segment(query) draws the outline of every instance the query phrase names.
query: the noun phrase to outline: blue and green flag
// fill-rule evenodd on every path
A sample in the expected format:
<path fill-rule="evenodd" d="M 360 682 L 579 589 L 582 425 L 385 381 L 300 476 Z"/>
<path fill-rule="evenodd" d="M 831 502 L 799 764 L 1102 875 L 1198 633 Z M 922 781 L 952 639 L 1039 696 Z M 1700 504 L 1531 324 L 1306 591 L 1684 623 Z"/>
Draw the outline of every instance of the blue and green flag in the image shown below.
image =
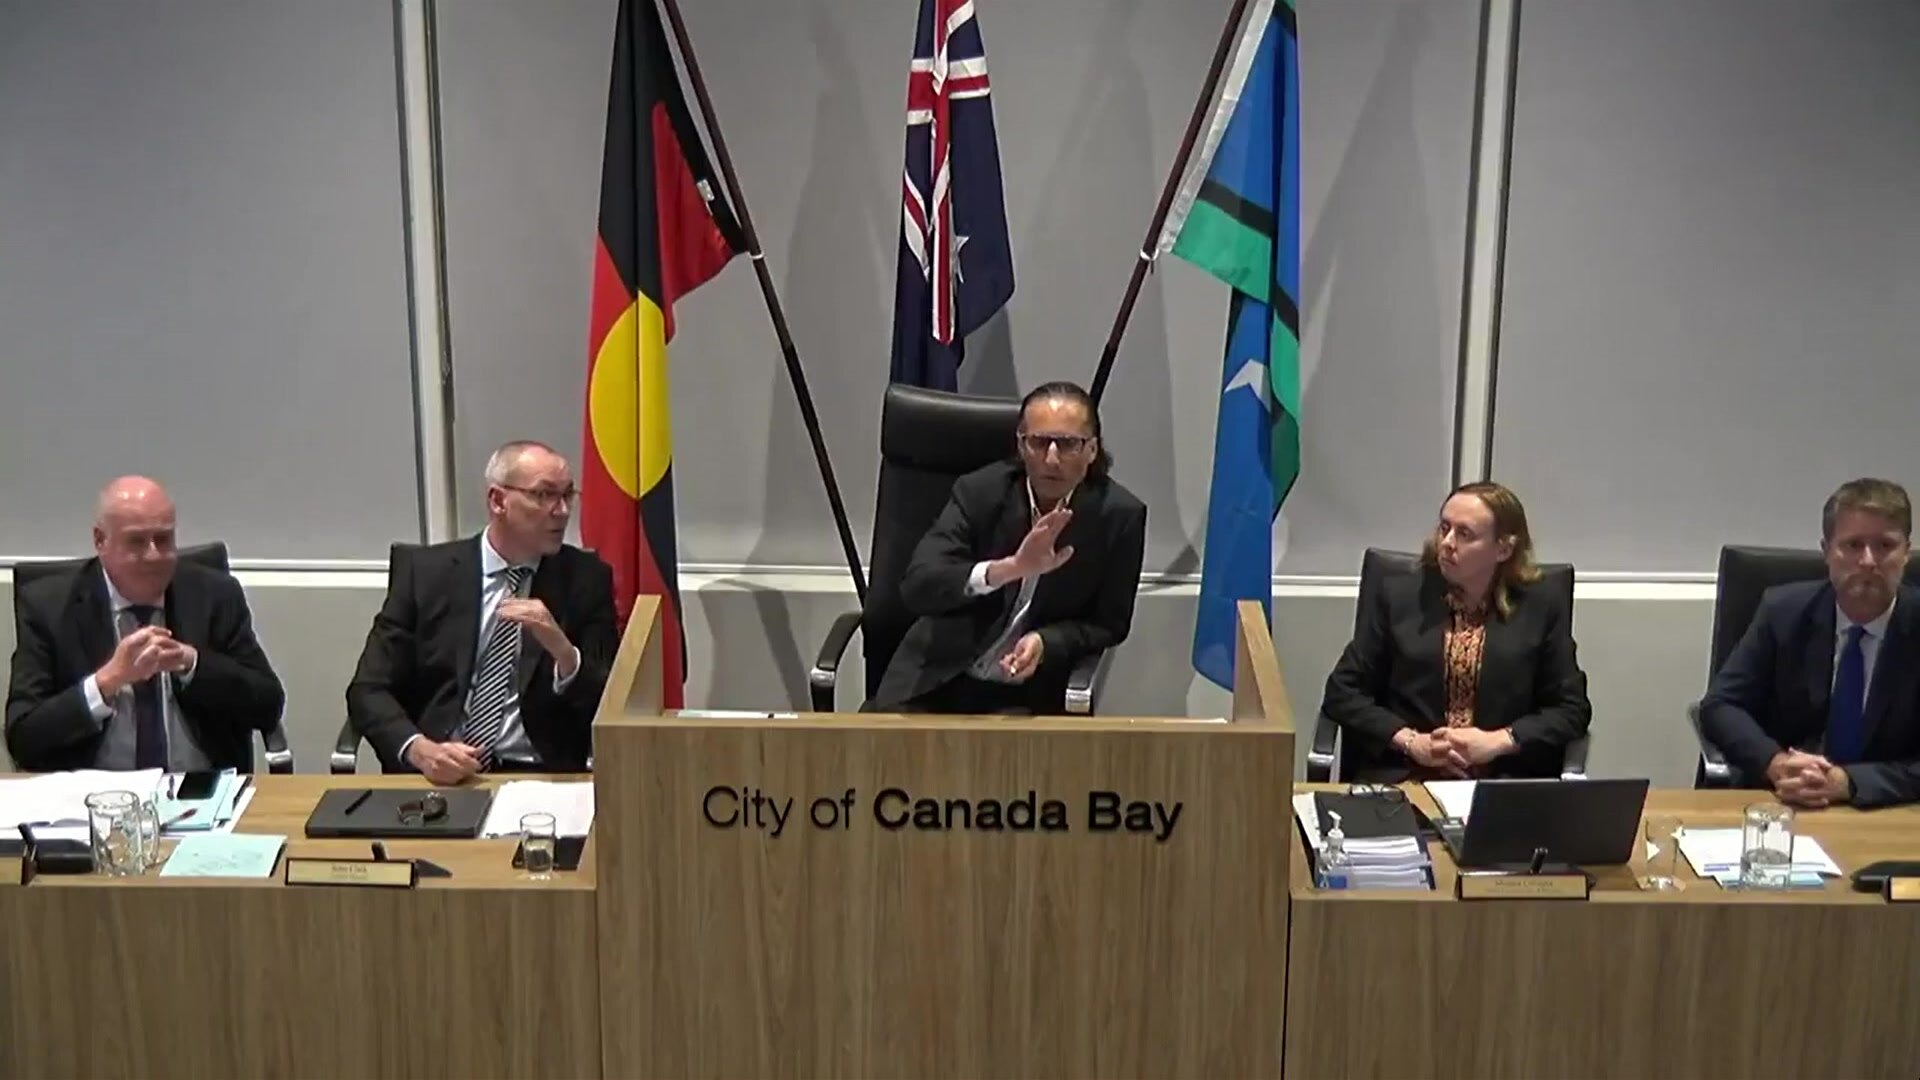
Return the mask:
<path fill-rule="evenodd" d="M 1271 615 L 1272 524 L 1298 475 L 1300 463 L 1300 255 L 1298 54 L 1295 15 L 1291 0 L 1254 0 L 1227 68 L 1212 117 L 1185 173 L 1160 239 L 1160 251 L 1176 254 L 1231 286 L 1193 659 L 1197 672 L 1225 688 L 1233 682 L 1236 601 L 1257 598 Z"/>

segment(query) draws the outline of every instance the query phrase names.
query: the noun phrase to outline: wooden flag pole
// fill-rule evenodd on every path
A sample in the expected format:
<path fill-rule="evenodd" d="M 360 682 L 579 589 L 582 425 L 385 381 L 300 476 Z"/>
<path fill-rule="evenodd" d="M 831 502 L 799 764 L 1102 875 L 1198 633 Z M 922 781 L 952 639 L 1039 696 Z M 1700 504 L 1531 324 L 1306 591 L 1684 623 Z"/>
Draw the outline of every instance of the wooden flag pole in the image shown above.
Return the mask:
<path fill-rule="evenodd" d="M 657 0 L 666 15 L 695 95 L 714 153 L 743 232 L 765 304 L 774 328 L 786 369 L 808 435 L 859 601 L 865 602 L 867 583 L 845 506 L 831 464 L 808 383 L 781 304 L 769 272 L 753 221 L 680 11 L 678 0 Z"/>
<path fill-rule="evenodd" d="M 1161 232 L 1197 141 L 1202 125 L 1208 114 L 1247 7 L 1249 0 L 1235 0 L 1216 48 L 1198 100 L 1195 105 L 1168 177 L 1151 220 L 1100 359 L 1089 393 L 1096 404 L 1101 400 L 1122 340 L 1146 276 L 1156 257 Z"/>

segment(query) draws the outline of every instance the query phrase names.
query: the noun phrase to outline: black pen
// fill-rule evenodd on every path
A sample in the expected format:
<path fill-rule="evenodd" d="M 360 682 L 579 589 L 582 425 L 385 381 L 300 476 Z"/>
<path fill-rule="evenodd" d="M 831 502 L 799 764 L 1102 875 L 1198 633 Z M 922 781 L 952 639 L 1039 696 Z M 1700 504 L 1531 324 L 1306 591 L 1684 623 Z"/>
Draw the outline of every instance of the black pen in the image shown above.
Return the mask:
<path fill-rule="evenodd" d="M 342 816 L 349 816 L 367 800 L 371 793 L 371 789 L 364 789 L 346 808 Z"/>

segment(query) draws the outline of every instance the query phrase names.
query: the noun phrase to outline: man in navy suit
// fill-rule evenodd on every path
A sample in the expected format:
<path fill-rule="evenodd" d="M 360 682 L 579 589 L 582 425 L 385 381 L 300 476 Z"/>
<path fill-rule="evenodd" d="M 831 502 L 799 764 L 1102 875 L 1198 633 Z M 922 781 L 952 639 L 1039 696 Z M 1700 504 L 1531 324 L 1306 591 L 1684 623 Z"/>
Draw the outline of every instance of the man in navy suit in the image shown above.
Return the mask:
<path fill-rule="evenodd" d="M 1723 750 L 1748 787 L 1769 787 L 1785 802 L 1810 809 L 1845 803 L 1865 808 L 1920 800 L 1920 591 L 1901 585 L 1910 550 L 1912 510 L 1906 490 L 1886 480 L 1860 479 L 1841 486 L 1824 505 L 1822 546 L 1830 580 L 1793 583 L 1768 589 L 1744 637 L 1716 675 L 1702 705 L 1701 722 L 1707 737 Z"/>

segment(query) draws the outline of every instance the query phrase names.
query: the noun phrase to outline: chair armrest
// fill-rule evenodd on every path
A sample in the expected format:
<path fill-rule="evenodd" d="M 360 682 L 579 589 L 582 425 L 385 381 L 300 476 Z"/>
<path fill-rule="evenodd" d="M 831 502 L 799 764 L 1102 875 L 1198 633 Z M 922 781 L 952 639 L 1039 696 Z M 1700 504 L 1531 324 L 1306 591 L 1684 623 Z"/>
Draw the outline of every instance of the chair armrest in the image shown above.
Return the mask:
<path fill-rule="evenodd" d="M 1561 779 L 1566 780 L 1586 779 L 1591 737 L 1590 732 L 1581 736 L 1567 745 L 1564 751 Z"/>
<path fill-rule="evenodd" d="M 1337 760 L 1338 725 L 1323 713 L 1317 715 L 1307 762 L 1307 780 L 1311 783 L 1325 783 L 1332 782 Z"/>
<path fill-rule="evenodd" d="M 1102 649 L 1081 658 L 1075 665 L 1070 673 L 1065 692 L 1064 703 L 1065 712 L 1069 715 L 1092 715 L 1098 690 L 1104 683 L 1111 664 L 1113 649 Z"/>
<path fill-rule="evenodd" d="M 1697 701 L 1688 704 L 1687 709 L 1688 720 L 1694 731 L 1700 750 L 1700 758 L 1696 783 L 1698 787 L 1710 789 L 1726 789 L 1734 786 L 1733 770 L 1720 749 L 1706 735 L 1701 725 L 1701 703 Z"/>
<path fill-rule="evenodd" d="M 812 709 L 817 712 L 835 712 L 835 699 L 839 666 L 854 634 L 861 625 L 862 613 L 855 610 L 838 616 L 830 628 L 809 675 L 809 687 Z"/>
<path fill-rule="evenodd" d="M 337 737 L 335 747 L 329 758 L 330 773 L 334 775 L 351 775 L 357 771 L 357 762 L 360 737 L 349 720 L 343 724 Z"/>
<path fill-rule="evenodd" d="M 284 728 L 284 718 L 277 720 L 272 728 L 261 733 L 261 738 L 265 752 L 265 758 L 270 774 L 281 775 L 291 774 L 294 770 L 293 756 L 288 746 Z"/>

